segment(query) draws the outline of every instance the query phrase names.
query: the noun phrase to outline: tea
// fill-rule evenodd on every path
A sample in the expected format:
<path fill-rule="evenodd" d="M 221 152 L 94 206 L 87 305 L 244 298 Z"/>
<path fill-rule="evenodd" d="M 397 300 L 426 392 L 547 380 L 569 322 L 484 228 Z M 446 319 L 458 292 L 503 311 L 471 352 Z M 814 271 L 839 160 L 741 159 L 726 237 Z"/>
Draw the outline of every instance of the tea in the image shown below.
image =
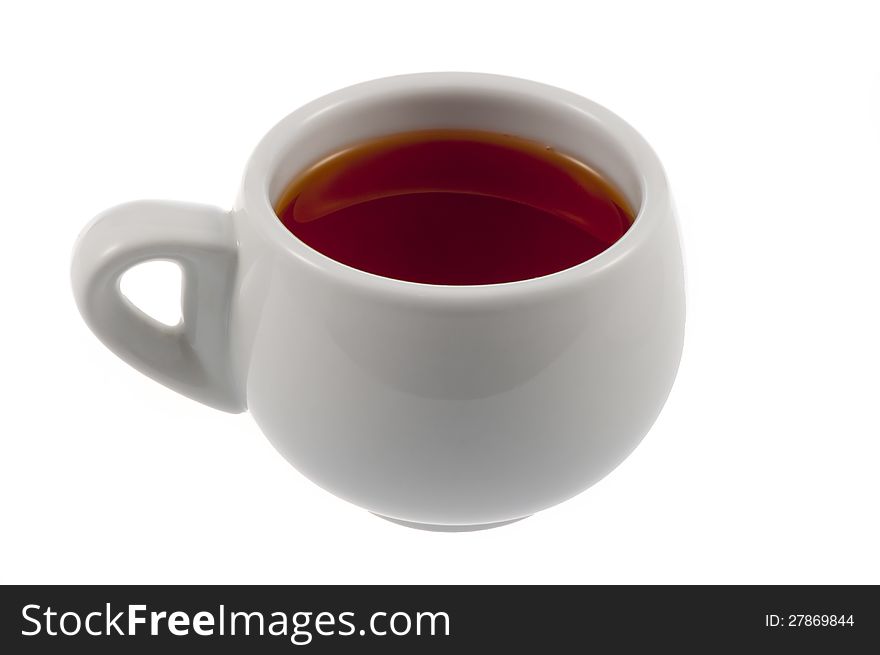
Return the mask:
<path fill-rule="evenodd" d="M 634 212 L 622 194 L 606 179 L 586 164 L 537 142 L 511 135 L 467 130 L 426 130 L 384 136 L 353 145 L 316 163 L 291 182 L 276 204 L 276 213 L 286 227 L 308 246 L 344 264 L 380 276 L 434 285 L 479 285 L 512 282 L 551 274 L 577 265 L 602 252 L 622 237 L 634 220 Z"/>

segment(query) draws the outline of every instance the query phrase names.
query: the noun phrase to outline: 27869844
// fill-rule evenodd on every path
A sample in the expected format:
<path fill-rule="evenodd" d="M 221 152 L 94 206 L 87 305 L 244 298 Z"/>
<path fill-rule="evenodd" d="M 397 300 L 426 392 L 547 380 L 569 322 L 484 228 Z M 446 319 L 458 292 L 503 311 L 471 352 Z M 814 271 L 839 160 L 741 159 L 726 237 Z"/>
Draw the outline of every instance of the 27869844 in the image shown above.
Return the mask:
<path fill-rule="evenodd" d="M 766 627 L 854 627 L 854 616 L 851 614 L 799 614 L 765 614 L 764 619 Z"/>

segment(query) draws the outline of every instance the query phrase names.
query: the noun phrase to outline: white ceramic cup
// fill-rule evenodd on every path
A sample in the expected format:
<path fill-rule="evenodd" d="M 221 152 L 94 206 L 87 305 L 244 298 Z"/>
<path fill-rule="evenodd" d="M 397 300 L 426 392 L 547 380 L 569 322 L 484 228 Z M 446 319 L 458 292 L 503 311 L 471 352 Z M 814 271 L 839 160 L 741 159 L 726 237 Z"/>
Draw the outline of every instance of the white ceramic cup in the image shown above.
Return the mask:
<path fill-rule="evenodd" d="M 340 497 L 396 522 L 433 529 L 468 530 L 511 522 L 570 498 L 606 475 L 634 449 L 656 419 L 673 383 L 682 350 L 685 310 L 680 242 L 666 178 L 655 153 L 635 130 L 607 109 L 572 93 L 530 81 L 483 74 L 433 73 L 379 79 L 334 92 L 291 113 L 265 136 L 250 159 L 234 210 L 164 201 L 139 201 L 106 210 L 83 231 L 76 245 L 71 275 L 77 304 L 88 325 L 111 350 L 147 375 L 194 399 L 229 412 L 250 411 L 275 448 L 309 479 Z M 282 225 L 272 205 L 295 174 L 331 153 L 370 137 L 424 128 L 470 128 L 518 135 L 545 143 L 594 167 L 615 182 L 638 213 L 634 224 L 618 242 L 588 261 L 542 278 L 479 286 L 439 286 L 396 280 L 353 269 L 308 247 Z M 120 276 L 135 264 L 154 259 L 176 261 L 183 270 L 183 321 L 167 328 L 138 310 L 119 291 Z"/>

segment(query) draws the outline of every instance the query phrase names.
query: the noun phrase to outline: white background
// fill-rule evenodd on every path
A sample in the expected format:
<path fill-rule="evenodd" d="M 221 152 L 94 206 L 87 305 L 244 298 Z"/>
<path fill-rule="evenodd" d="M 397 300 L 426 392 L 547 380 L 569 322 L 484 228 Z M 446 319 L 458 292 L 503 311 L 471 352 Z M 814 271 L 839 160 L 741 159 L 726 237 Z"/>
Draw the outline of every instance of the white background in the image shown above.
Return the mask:
<path fill-rule="evenodd" d="M 20 3 L 0 9 L 0 178 L 3 182 L 0 260 L 2 358 L 0 362 L 0 581 L 5 582 L 214 583 L 446 582 L 651 583 L 880 583 L 880 427 L 880 216 L 877 209 L 880 138 L 880 18 L 869 3 L 713 3 L 551 2 L 250 2 Z M 293 108 L 339 87 L 380 76 L 432 70 L 466 70 L 518 75 L 570 89 L 612 108 L 643 133 L 664 161 L 677 199 L 688 264 L 689 306 L 686 349 L 677 384 L 656 426 L 632 456 L 598 485 L 565 504 L 508 527 L 480 533 L 438 534 L 400 528 L 336 499 L 307 481 L 274 452 L 247 414 L 229 416 L 178 396 L 124 365 L 96 340 L 77 315 L 68 284 L 69 257 L 76 234 L 92 216 L 110 205 L 144 196 L 231 205 L 245 160 L 261 135 Z M 172 300 L 165 271 L 132 279 L 131 296 L 160 309 Z"/>

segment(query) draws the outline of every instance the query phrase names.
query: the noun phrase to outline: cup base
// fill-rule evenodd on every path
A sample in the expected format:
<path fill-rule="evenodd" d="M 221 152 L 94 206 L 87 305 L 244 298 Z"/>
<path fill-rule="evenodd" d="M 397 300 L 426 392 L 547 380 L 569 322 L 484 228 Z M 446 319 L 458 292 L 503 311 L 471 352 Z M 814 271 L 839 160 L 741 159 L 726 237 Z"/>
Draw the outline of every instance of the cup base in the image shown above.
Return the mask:
<path fill-rule="evenodd" d="M 375 516 L 396 524 L 406 527 L 421 530 L 437 532 L 465 532 L 486 530 L 511 524 L 529 517 L 526 516 L 503 521 L 480 524 L 454 525 L 433 524 L 414 522 L 393 518 L 379 514 L 373 513 Z"/>

